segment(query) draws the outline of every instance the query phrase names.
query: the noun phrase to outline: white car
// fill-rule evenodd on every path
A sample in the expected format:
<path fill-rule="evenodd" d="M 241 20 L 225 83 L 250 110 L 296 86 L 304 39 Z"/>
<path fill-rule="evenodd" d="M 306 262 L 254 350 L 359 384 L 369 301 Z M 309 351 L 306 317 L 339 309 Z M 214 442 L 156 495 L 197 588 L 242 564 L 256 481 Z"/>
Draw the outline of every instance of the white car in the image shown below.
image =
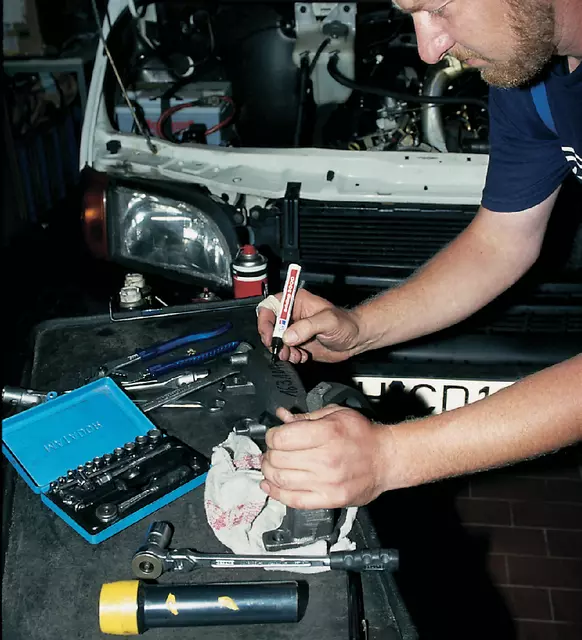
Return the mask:
<path fill-rule="evenodd" d="M 477 72 L 449 57 L 436 65 L 427 65 L 419 59 L 411 19 L 386 3 L 345 3 L 161 2 L 110 0 L 102 25 L 102 41 L 97 52 L 82 131 L 80 163 L 88 178 L 84 219 L 85 237 L 94 254 L 134 270 L 207 286 L 224 298 L 231 292 L 231 264 L 240 244 L 250 242 L 267 255 L 276 276 L 287 261 L 300 261 L 307 286 L 339 304 L 349 304 L 380 289 L 397 285 L 451 240 L 470 222 L 480 202 L 488 164 L 487 87 Z M 357 359 L 352 373 L 370 395 L 378 395 L 395 381 L 425 404 L 427 410 L 440 411 L 476 400 L 529 372 L 578 352 L 582 339 L 582 232 L 575 225 L 554 248 L 559 264 L 551 274 L 537 271 L 492 307 L 459 328 L 395 350 Z"/>

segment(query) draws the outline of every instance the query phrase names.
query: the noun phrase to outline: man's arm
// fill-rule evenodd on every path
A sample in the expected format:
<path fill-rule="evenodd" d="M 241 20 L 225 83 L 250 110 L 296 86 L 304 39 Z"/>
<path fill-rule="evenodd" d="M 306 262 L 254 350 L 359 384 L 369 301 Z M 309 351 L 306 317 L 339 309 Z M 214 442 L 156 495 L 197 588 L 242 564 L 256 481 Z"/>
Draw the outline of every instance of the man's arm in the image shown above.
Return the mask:
<path fill-rule="evenodd" d="M 469 472 L 484 470 L 548 453 L 582 440 L 582 354 L 530 376 L 478 402 L 422 420 L 391 427 L 384 437 L 386 457 L 383 490 L 406 486 L 411 486 Z"/>
<path fill-rule="evenodd" d="M 392 345 L 446 328 L 466 318 L 489 303 L 521 278 L 538 258 L 547 224 L 559 190 L 558 188 L 549 198 L 532 208 L 516 213 L 497 213 L 481 207 L 471 224 L 455 239 L 401 286 L 387 292 L 365 303 L 354 310 L 359 330 L 357 352 Z"/>
<path fill-rule="evenodd" d="M 390 426 L 375 425 L 352 409 L 331 406 L 310 414 L 295 416 L 284 410 L 277 411 L 286 424 L 269 430 L 267 434 L 268 451 L 263 458 L 263 489 L 277 500 L 289 506 L 304 509 L 329 508 L 366 504 L 385 491 L 413 486 L 471 472 L 486 470 L 544 454 L 582 440 L 582 354 L 544 370 L 472 404 L 434 416 Z"/>

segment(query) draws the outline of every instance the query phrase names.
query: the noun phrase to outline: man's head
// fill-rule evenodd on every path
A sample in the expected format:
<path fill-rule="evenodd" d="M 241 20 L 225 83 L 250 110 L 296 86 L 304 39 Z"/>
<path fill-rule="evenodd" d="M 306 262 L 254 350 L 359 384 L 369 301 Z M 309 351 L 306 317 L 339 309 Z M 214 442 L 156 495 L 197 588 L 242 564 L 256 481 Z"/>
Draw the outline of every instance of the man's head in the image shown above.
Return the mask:
<path fill-rule="evenodd" d="M 427 63 L 436 63 L 446 52 L 479 69 L 484 80 L 491 84 L 504 87 L 512 87 L 522 85 L 533 79 L 556 52 L 556 21 L 553 2 L 549 0 L 398 0 L 394 3 L 403 10 L 413 14 L 420 55 Z"/>

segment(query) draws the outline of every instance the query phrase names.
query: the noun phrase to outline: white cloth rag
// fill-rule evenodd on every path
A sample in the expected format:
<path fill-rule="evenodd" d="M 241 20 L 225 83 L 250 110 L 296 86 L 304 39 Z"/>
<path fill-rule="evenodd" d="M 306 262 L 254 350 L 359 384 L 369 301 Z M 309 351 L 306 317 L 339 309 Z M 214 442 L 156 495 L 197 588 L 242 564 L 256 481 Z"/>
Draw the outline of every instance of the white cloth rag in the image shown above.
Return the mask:
<path fill-rule="evenodd" d="M 258 485 L 262 479 L 261 464 L 262 454 L 258 446 L 249 437 L 238 435 L 232 432 L 224 442 L 214 448 L 211 460 L 211 467 L 207 475 L 204 501 L 207 520 L 218 539 L 236 554 L 267 554 L 261 538 L 263 533 L 278 528 L 282 522 L 286 507 L 281 503 L 267 496 Z M 357 507 L 349 507 L 337 541 L 331 548 L 331 551 L 343 551 L 354 550 L 356 546 L 348 537 L 357 513 Z M 279 555 L 324 555 L 328 553 L 326 541 L 321 540 L 312 544 L 295 549 L 274 552 Z M 330 570 L 327 566 L 326 567 L 295 568 L 291 570 L 301 573 L 313 573 Z"/>

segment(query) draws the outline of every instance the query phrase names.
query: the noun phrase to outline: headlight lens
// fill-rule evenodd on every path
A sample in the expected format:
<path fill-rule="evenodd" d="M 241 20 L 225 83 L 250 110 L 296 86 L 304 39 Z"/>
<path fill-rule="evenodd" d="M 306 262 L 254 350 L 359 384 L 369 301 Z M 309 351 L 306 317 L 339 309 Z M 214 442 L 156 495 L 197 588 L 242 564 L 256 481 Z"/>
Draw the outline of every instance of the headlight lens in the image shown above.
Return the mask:
<path fill-rule="evenodd" d="M 231 252 L 227 239 L 216 222 L 196 206 L 167 197 L 147 193 L 123 186 L 117 186 L 114 191 L 116 218 L 113 230 L 113 252 L 125 260 L 150 266 L 156 269 L 172 271 L 200 278 L 223 287 L 231 287 Z"/>

